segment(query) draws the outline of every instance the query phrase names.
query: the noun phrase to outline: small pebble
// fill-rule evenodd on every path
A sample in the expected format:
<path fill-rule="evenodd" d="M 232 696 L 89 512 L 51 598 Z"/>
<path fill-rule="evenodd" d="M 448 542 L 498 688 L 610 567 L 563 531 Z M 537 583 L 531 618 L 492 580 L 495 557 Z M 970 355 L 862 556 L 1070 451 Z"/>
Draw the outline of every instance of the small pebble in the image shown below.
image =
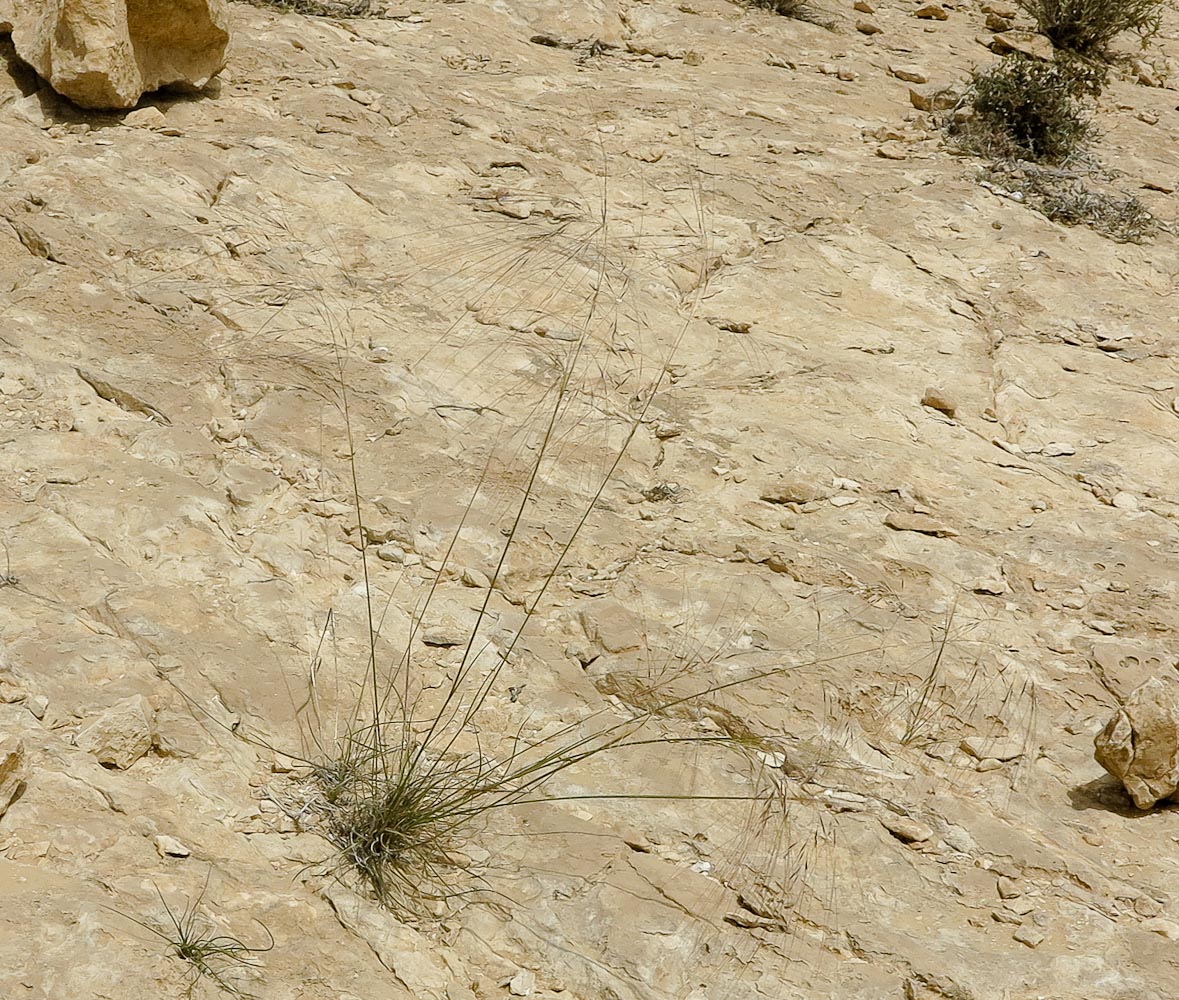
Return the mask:
<path fill-rule="evenodd" d="M 510 981 L 508 985 L 509 993 L 514 996 L 527 997 L 536 991 L 536 975 L 532 970 L 520 969 Z"/>
<path fill-rule="evenodd" d="M 159 834 L 153 837 L 153 842 L 158 854 L 162 857 L 185 858 L 191 855 L 190 849 L 177 839 L 168 835 Z"/>
<path fill-rule="evenodd" d="M 956 409 L 956 404 L 943 389 L 935 387 L 928 387 L 921 400 L 922 405 L 942 413 L 951 418 L 955 417 Z"/>
<path fill-rule="evenodd" d="M 484 573 L 476 569 L 468 567 L 463 569 L 461 576 L 461 581 L 464 586 L 484 590 L 488 589 L 491 585 L 490 580 Z"/>

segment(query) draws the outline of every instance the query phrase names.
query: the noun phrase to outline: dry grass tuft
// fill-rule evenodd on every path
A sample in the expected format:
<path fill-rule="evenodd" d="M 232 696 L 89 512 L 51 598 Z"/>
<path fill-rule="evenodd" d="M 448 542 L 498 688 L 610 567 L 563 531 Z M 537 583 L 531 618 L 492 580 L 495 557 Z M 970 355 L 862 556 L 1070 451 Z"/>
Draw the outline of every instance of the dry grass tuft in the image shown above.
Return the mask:
<path fill-rule="evenodd" d="M 211 922 L 201 916 L 200 909 L 208 888 L 208 879 L 196 898 L 186 902 L 183 910 L 172 909 L 157 885 L 156 890 L 166 916 L 166 922 L 152 923 L 122 914 L 166 943 L 170 954 L 188 965 L 190 992 L 201 979 L 207 979 L 227 994 L 240 1000 L 254 1000 L 253 995 L 234 982 L 241 974 L 256 966 L 254 956 L 272 951 L 275 941 L 268 929 L 258 921 L 269 941 L 263 947 L 251 947 L 235 936 L 217 933 Z"/>

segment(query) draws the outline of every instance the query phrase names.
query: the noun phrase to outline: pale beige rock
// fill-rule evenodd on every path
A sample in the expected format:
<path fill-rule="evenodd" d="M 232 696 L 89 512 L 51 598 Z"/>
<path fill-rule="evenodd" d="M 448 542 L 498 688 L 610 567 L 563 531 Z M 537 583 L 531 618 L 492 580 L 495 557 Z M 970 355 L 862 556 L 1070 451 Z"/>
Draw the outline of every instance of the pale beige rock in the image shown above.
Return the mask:
<path fill-rule="evenodd" d="M 216 100 L 168 101 L 163 129 L 79 117 L 46 87 L 32 101 L 0 86 L 0 209 L 24 227 L 0 226 L 0 575 L 0 656 L 28 696 L 0 707 L 0 729 L 25 739 L 30 786 L 0 821 L 0 994 L 157 1000 L 182 994 L 185 970 L 112 909 L 167 927 L 152 881 L 180 908 L 199 897 L 214 932 L 276 947 L 233 984 L 254 995 L 330 1000 L 503 997 L 520 968 L 537 971 L 536 997 L 668 1000 L 1029 998 L 1166 1000 L 1175 993 L 1167 941 L 1141 922 L 1174 916 L 1170 813 L 1136 822 L 1118 814 L 1122 790 L 1076 752 L 1100 727 L 1089 645 L 1117 643 L 1127 690 L 1169 667 L 1167 628 L 1179 619 L 1179 561 L 1163 521 L 1176 505 L 1173 233 L 1136 248 L 1058 224 L 984 188 L 885 67 L 911 62 L 954 84 L 994 58 L 973 42 L 986 14 L 961 3 L 940 23 L 874 1 L 889 44 L 703 0 L 514 0 L 510 3 L 392 4 L 392 18 L 322 19 L 235 2 L 232 82 Z M 494 689 L 453 752 L 496 768 L 549 734 L 568 739 L 634 715 L 628 696 L 658 687 L 670 697 L 739 682 L 634 730 L 689 742 L 628 747 L 564 772 L 537 793 L 587 798 L 497 809 L 458 845 L 486 873 L 492 904 L 418 913 L 420 938 L 355 918 L 360 940 L 316 893 L 339 847 L 291 827 L 330 833 L 326 815 L 300 812 L 307 783 L 275 771 L 256 741 L 306 755 L 365 710 L 364 595 L 378 598 L 380 677 L 409 678 L 418 718 L 428 720 L 460 655 L 409 642 L 413 622 L 473 621 L 486 596 L 489 639 L 531 618 L 511 664 L 481 643 L 458 713 L 485 677 Z M 1097 104 L 1094 155 L 1125 172 L 1119 187 L 1177 178 L 1165 144 L 1170 94 L 1119 80 Z M 126 772 L 106 773 L 67 736 L 110 703 L 140 692 L 159 708 L 153 750 Z M 573 392 L 494 593 L 466 587 L 462 567 L 492 573 L 562 371 Z M 608 593 L 641 622 L 641 648 L 612 655 L 583 636 L 578 612 Z M 750 768 L 724 745 L 733 734 L 790 814 L 680 795 L 747 795 Z M 677 62 L 591 49 L 625 35 L 704 55 L 709 79 Z M 635 437 L 547 590 L 540 587 L 631 425 Z M 533 206 L 528 222 L 471 211 L 464 192 L 487 184 Z M 757 499 L 780 471 L 831 493 L 793 509 Z M 341 325 L 355 442 L 344 435 L 331 355 L 334 326 Z M 360 573 L 348 464 L 356 456 L 365 504 L 369 587 Z M 887 802 L 936 833 L 908 847 L 878 824 Z M 888 510 L 917 513 L 962 532 L 955 540 L 883 525 Z M 919 405 L 927 384 L 949 391 L 961 423 Z M 657 482 L 683 485 L 678 502 L 630 502 Z M 153 836 L 179 837 L 194 857 L 157 857 Z M 1137 192 L 1172 229 L 1177 198 Z M 529 43 L 537 30 L 581 41 L 574 52 Z M 1046 935 L 1033 956 L 1010 935 L 1023 925 Z M 998 875 L 1017 877 L 1026 895 L 1001 903 Z M 1176 59 L 1172 22 L 1148 60 Z M 745 907 L 757 885 L 791 905 Z M 1138 514 L 1108 505 L 1120 489 L 1141 499 Z M 1050 441 L 1072 441 L 1076 456 L 1043 459 Z M 1028 757 L 999 765 L 1014 733 Z M 897 142 L 907 161 L 876 157 L 880 142 Z M 852 1 L 817 6 L 854 23 Z M 1120 358 L 1096 353 L 1129 330 Z M 444 45 L 466 53 L 458 70 L 443 63 Z M 1117 623 L 1107 639 L 1083 622 Z"/>
<path fill-rule="evenodd" d="M 638 617 L 614 598 L 606 598 L 589 604 L 580 611 L 579 618 L 587 638 L 608 652 L 616 653 L 639 648 L 643 641 L 643 627 Z"/>
<path fill-rule="evenodd" d="M 1137 82 L 1144 86 L 1151 87 L 1161 87 L 1165 84 L 1153 66 L 1141 59 L 1132 59 L 1131 66 Z"/>
<path fill-rule="evenodd" d="M 169 835 L 160 834 L 153 837 L 153 843 L 157 852 L 161 857 L 186 858 L 191 855 L 191 850 L 178 839 Z"/>
<path fill-rule="evenodd" d="M 909 96 L 911 105 L 918 110 L 929 112 L 943 111 L 953 108 L 957 102 L 959 96 L 952 88 L 940 87 L 921 90 L 914 88 L 909 88 Z"/>
<path fill-rule="evenodd" d="M 1149 679 L 1132 692 L 1095 739 L 1095 758 L 1110 774 L 1121 780 L 1137 807 L 1147 809 L 1179 791 L 1179 677 L 1171 672 Z"/>
<path fill-rule="evenodd" d="M 1141 925 L 1142 929 L 1162 936 L 1171 941 L 1179 941 L 1179 922 L 1161 917 L 1153 917 L 1143 921 Z"/>
<path fill-rule="evenodd" d="M 920 67 L 910 64 L 902 64 L 900 65 L 890 65 L 888 69 L 890 74 L 896 78 L 906 82 L 918 84 L 924 84 L 928 82 L 929 77 L 927 72 Z"/>
<path fill-rule="evenodd" d="M 929 515 L 899 512 L 891 512 L 885 516 L 883 523 L 892 530 L 914 532 L 931 535 L 938 537 L 956 537 L 958 532 Z"/>
<path fill-rule="evenodd" d="M 157 107 L 145 107 L 131 112 L 124 117 L 123 124 L 130 127 L 151 128 L 162 127 L 166 121 L 165 116 Z"/>
<path fill-rule="evenodd" d="M 1029 31 L 1010 30 L 993 35 L 983 41 L 991 50 L 1000 55 L 1016 52 L 1030 57 L 1047 61 L 1053 61 L 1055 53 L 1051 42 L 1043 36 Z"/>
<path fill-rule="evenodd" d="M 1000 897 L 1005 900 L 1015 899 L 1019 897 L 1023 894 L 1021 889 L 1015 879 L 1008 876 L 999 876 L 997 883 L 997 890 Z"/>
<path fill-rule="evenodd" d="M 1026 927 L 1021 927 L 1013 933 L 1012 937 L 1016 941 L 1025 945 L 1030 948 L 1035 949 L 1045 940 L 1045 935 L 1034 928 Z"/>
<path fill-rule="evenodd" d="M 441 956 L 436 955 L 432 942 L 418 931 L 402 923 L 373 903 L 338 885 L 331 884 L 322 891 L 342 925 L 369 945 L 379 960 L 419 1000 L 473 1000 L 473 994 L 464 984 L 460 970 L 451 970 Z"/>
<path fill-rule="evenodd" d="M 424 629 L 421 635 L 422 642 L 427 646 L 442 647 L 450 647 L 462 645 L 470 640 L 470 630 L 465 628 L 458 622 L 451 619 L 447 619 Z"/>
<path fill-rule="evenodd" d="M 1024 747 L 1016 741 L 1004 739 L 995 740 L 973 736 L 963 738 L 959 745 L 964 752 L 977 759 L 982 760 L 989 758 L 1005 761 L 1013 760 L 1021 756 L 1024 752 Z"/>
<path fill-rule="evenodd" d="M 921 400 L 922 405 L 940 412 L 952 418 L 955 416 L 957 408 L 956 404 L 943 389 L 935 387 L 928 387 Z"/>
<path fill-rule="evenodd" d="M 175 84 L 200 89 L 224 67 L 229 34 L 225 0 L 23 0 L 0 17 L 11 21 L 14 48 L 58 93 L 85 108 L 107 109 L 132 108 L 144 93 Z"/>
<path fill-rule="evenodd" d="M 520 969 L 509 983 L 509 993 L 513 996 L 527 997 L 532 995 L 536 990 L 536 975 L 532 970 Z"/>
<path fill-rule="evenodd" d="M 807 503 L 829 498 L 835 491 L 824 484 L 796 474 L 786 474 L 777 478 L 760 491 L 759 498 L 766 502 L 775 504 L 798 503 Z"/>
<path fill-rule="evenodd" d="M 899 839 L 907 843 L 922 843 L 932 838 L 934 832 L 928 825 L 910 817 L 900 816 L 889 812 L 881 813 L 879 818 L 882 826 Z"/>
<path fill-rule="evenodd" d="M 122 770 L 129 768 L 149 751 L 152 745 L 154 729 L 154 711 L 146 698 L 140 694 L 122 700 L 82 727 L 75 739 L 77 746 L 93 754 L 102 765 Z"/>

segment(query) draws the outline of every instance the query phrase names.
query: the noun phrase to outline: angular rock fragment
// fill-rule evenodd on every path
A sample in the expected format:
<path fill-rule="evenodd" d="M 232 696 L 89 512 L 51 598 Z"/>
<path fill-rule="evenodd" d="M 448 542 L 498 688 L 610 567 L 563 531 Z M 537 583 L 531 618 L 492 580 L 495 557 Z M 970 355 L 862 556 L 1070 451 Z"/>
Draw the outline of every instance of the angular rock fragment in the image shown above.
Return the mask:
<path fill-rule="evenodd" d="M 922 405 L 942 413 L 951 418 L 955 417 L 956 409 L 956 404 L 942 389 L 931 387 L 926 389 L 921 401 Z"/>
<path fill-rule="evenodd" d="M 920 844 L 932 838 L 934 831 L 927 825 L 910 817 L 901 816 L 886 812 L 881 814 L 879 818 L 881 825 L 896 837 L 906 843 Z"/>
<path fill-rule="evenodd" d="M 927 87 L 922 90 L 917 90 L 917 87 L 909 87 L 909 104 L 913 105 L 919 111 L 949 111 L 959 100 L 959 93 L 952 87 Z"/>
<path fill-rule="evenodd" d="M 897 531 L 908 531 L 931 535 L 938 537 L 954 537 L 958 534 L 955 530 L 927 515 L 913 513 L 891 512 L 884 517 L 885 526 Z"/>
<path fill-rule="evenodd" d="M 82 728 L 76 736 L 76 745 L 94 754 L 102 765 L 122 770 L 129 768 L 149 751 L 153 741 L 155 713 L 147 699 L 140 694 L 119 701 Z"/>
<path fill-rule="evenodd" d="M 1138 808 L 1147 809 L 1179 792 L 1179 674 L 1170 671 L 1147 680 L 1125 698 L 1121 707 L 1095 739 L 1095 759 L 1113 776 L 1121 781 Z"/>
<path fill-rule="evenodd" d="M 921 67 L 913 64 L 905 64 L 893 65 L 889 64 L 888 70 L 891 75 L 902 81 L 918 84 L 926 84 L 929 78 L 928 72 Z"/>
<path fill-rule="evenodd" d="M 615 599 L 607 598 L 587 604 L 580 612 L 579 618 L 587 638 L 609 653 L 618 653 L 639 648 L 644 642 L 644 630 L 641 622 L 637 616 Z"/>
<path fill-rule="evenodd" d="M 758 497 L 765 502 L 777 504 L 812 502 L 828 498 L 834 491 L 821 483 L 797 476 L 781 476 L 763 488 Z"/>
<path fill-rule="evenodd" d="M 178 839 L 168 835 L 158 834 L 153 839 L 153 843 L 158 854 L 163 858 L 188 858 L 191 854 L 191 850 Z"/>
<path fill-rule="evenodd" d="M 1050 41 L 1043 36 L 1029 31 L 1010 30 L 994 35 L 983 42 L 995 53 L 1001 55 L 1012 53 L 1018 53 L 1028 57 L 1053 62 L 1055 52 Z"/>

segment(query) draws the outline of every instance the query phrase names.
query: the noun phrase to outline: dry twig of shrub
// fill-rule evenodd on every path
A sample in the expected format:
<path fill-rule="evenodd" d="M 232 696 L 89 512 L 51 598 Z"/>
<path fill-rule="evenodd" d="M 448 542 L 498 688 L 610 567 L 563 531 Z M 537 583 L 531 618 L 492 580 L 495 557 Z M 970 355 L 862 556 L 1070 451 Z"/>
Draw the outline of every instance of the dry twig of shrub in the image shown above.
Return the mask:
<path fill-rule="evenodd" d="M 1156 34 L 1160 26 L 1161 0 L 1018 0 L 1019 4 L 1036 22 L 1039 31 L 1051 40 L 1057 48 L 1085 56 L 1104 57 L 1112 40 L 1122 32 L 1133 31 L 1140 35 L 1144 46 Z"/>

